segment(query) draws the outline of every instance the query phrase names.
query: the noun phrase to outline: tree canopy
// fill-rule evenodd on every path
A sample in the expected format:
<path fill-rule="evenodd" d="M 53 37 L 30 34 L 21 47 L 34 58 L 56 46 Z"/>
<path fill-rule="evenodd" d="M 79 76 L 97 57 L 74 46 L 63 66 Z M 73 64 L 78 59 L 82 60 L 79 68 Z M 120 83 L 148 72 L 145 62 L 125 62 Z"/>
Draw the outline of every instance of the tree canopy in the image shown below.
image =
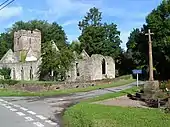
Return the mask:
<path fill-rule="evenodd" d="M 155 71 L 155 78 L 158 79 L 169 79 L 170 77 L 170 49 L 169 51 L 170 47 L 170 0 L 163 0 L 161 4 L 156 8 L 151 11 L 146 18 L 146 24 L 140 29 L 135 29 L 131 32 L 128 43 L 127 44 L 127 49 L 128 47 L 127 53 L 132 54 L 132 60 L 135 67 L 142 68 L 146 67 L 148 64 L 148 37 L 143 34 L 149 30 L 147 29 L 151 29 L 151 31 L 155 34 L 152 36 L 153 52 L 153 60 Z"/>
<path fill-rule="evenodd" d="M 12 44 L 13 41 L 12 38 L 13 38 L 10 34 L 6 33 L 1 33 L 0 36 L 0 60 L 6 52 L 13 46 L 13 42 Z"/>
<path fill-rule="evenodd" d="M 37 29 L 41 31 L 42 37 L 42 43 L 43 43 L 53 40 L 59 48 L 60 48 L 66 45 L 66 42 L 67 38 L 65 33 L 61 26 L 59 25 L 55 22 L 51 23 L 51 24 L 46 21 L 40 20 L 32 20 L 27 22 L 19 21 L 13 24 L 12 28 L 9 29 L 9 30 L 13 35 L 13 32 L 19 30 L 23 29 L 28 30 L 32 30 Z"/>
<path fill-rule="evenodd" d="M 51 81 L 51 79 L 52 78 L 56 80 L 65 80 L 66 76 L 66 72 L 72 67 L 72 63 L 74 59 L 74 57 L 73 53 L 68 47 L 62 48 L 63 49 L 57 51 L 57 50 L 53 44 L 51 43 L 54 41 L 50 41 L 43 44 L 42 59 L 42 64 L 40 66 L 40 79 L 44 79 L 45 76 L 48 76 Z M 53 76 L 52 74 L 53 71 Z M 49 77 L 51 76 L 51 78 Z"/>
<path fill-rule="evenodd" d="M 74 53 L 75 50 L 79 55 L 82 51 L 81 42 L 80 42 L 76 40 L 74 41 L 72 41 L 71 45 L 70 43 L 70 47 Z"/>
<path fill-rule="evenodd" d="M 80 30 L 81 30 L 81 35 L 79 36 L 79 40 L 81 43 L 81 45 L 82 49 L 86 49 L 85 50 L 89 55 L 96 54 L 100 54 L 114 57 L 115 59 L 119 55 L 121 50 L 120 46 L 121 42 L 120 37 L 120 33 L 117 29 L 117 25 L 113 23 L 109 24 L 100 22 L 102 21 L 102 12 L 101 12 L 96 8 L 94 7 L 90 9 L 86 16 L 80 21 L 78 25 Z"/>
<path fill-rule="evenodd" d="M 48 21 L 36 20 L 32 20 L 27 22 L 19 21 L 13 24 L 11 28 L 10 28 L 5 32 L 0 35 L 0 58 L 2 58 L 2 57 L 10 48 L 13 49 L 13 36 L 14 32 L 22 29 L 27 30 L 32 30 L 37 29 L 41 31 L 42 37 L 42 63 L 40 67 L 40 78 L 44 77 L 45 75 L 50 73 L 52 69 L 53 71 L 54 69 L 55 75 L 54 76 L 58 78 L 57 76 L 61 75 L 60 80 L 61 78 L 65 78 L 64 76 L 64 72 L 66 72 L 70 66 L 73 59 L 73 55 L 71 51 L 68 46 L 66 34 L 65 33 L 61 26 L 59 25 L 55 22 L 51 23 L 46 22 Z M 51 46 L 50 43 L 52 39 L 55 44 L 59 48 L 60 52 L 59 54 L 51 50 Z M 57 70 L 57 75 L 56 73 Z"/>

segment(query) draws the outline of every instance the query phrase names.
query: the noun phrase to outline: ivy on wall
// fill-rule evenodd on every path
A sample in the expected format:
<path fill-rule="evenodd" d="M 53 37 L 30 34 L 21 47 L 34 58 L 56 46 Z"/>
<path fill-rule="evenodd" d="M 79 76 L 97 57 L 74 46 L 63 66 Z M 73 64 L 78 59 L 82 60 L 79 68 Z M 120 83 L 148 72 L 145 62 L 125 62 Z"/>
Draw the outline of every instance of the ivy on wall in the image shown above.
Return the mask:
<path fill-rule="evenodd" d="M 21 51 L 20 54 L 20 62 L 25 62 L 26 56 L 26 55 L 25 51 Z"/>

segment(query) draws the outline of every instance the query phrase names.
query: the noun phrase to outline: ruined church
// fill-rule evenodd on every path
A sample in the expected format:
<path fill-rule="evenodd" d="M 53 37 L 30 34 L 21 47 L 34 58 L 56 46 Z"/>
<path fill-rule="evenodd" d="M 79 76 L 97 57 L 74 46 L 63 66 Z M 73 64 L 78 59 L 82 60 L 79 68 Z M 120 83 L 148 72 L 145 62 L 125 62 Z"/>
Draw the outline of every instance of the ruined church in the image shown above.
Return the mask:
<path fill-rule="evenodd" d="M 28 30 L 21 30 L 14 32 L 14 50 L 10 49 L 7 52 L 2 58 L 0 61 L 0 68 L 10 68 L 11 70 L 11 79 L 18 80 L 39 80 L 39 66 L 41 63 L 41 31 L 37 30 L 30 31 Z M 99 54 L 94 54 L 91 56 L 88 55 L 84 49 L 81 54 L 80 53 L 81 58 L 76 57 L 75 63 L 74 61 L 73 66 L 67 73 L 67 81 L 72 81 L 70 82 L 79 81 L 100 80 L 110 78 L 110 79 L 115 78 L 115 62 L 112 57 L 107 56 L 103 56 Z M 74 53 L 75 55 L 76 56 L 76 53 Z M 56 49 L 58 49 L 57 46 Z"/>

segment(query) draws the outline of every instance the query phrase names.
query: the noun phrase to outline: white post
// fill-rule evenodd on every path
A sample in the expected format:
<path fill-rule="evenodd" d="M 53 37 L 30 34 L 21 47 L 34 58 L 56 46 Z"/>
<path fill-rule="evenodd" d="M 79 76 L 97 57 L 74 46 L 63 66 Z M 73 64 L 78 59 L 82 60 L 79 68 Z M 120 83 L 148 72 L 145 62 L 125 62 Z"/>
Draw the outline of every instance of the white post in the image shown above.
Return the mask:
<path fill-rule="evenodd" d="M 52 69 L 51 73 L 52 81 L 53 79 L 54 73 Z"/>
<path fill-rule="evenodd" d="M 53 77 L 53 69 L 51 72 L 51 76 Z"/>
<path fill-rule="evenodd" d="M 138 72 L 137 74 L 137 88 L 138 86 Z"/>

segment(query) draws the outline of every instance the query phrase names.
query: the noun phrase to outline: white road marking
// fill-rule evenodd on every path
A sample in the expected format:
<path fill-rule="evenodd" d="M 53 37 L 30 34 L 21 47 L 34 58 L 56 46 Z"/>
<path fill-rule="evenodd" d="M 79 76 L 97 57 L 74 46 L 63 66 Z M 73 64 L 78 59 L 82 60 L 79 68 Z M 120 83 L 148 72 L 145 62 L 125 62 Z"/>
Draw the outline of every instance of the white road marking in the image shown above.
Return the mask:
<path fill-rule="evenodd" d="M 2 104 L 2 106 L 6 106 L 6 104 Z"/>
<path fill-rule="evenodd" d="M 22 107 L 19 105 L 12 105 L 15 107 Z"/>
<path fill-rule="evenodd" d="M 14 112 L 16 112 L 18 110 L 14 108 L 9 109 Z"/>
<path fill-rule="evenodd" d="M 29 113 L 33 115 L 37 114 L 36 113 L 32 111 L 26 111 Z"/>
<path fill-rule="evenodd" d="M 1 101 L 3 102 L 5 100 L 1 99 L 0 100 Z"/>
<path fill-rule="evenodd" d="M 58 124 L 54 122 L 53 122 L 50 120 L 46 120 L 47 118 L 41 115 L 37 115 L 36 114 L 36 113 L 32 111 L 28 111 L 26 110 L 29 110 L 25 108 L 20 106 L 21 105 L 17 105 L 10 103 L 12 102 L 8 102 L 2 99 L 0 99 L 0 104 L 5 107 L 14 112 L 20 116 L 25 116 L 25 114 L 21 112 L 17 112 L 15 111 L 19 111 L 17 109 L 13 108 L 12 107 L 7 105 L 8 104 L 9 104 L 15 107 L 19 108 L 24 111 L 27 111 L 29 113 L 33 115 L 35 115 L 37 116 L 35 117 L 42 119 L 40 120 L 45 120 L 45 122 L 50 124 L 53 125 L 57 126 Z M 32 123 L 38 127 L 44 127 L 44 125 L 42 123 L 38 122 L 34 122 Z M 27 120 L 25 121 L 34 121 L 34 119 L 30 117 L 23 117 Z M 1 102 L 3 102 L 7 103 L 5 104 Z M 63 100 L 65 99 L 61 99 L 59 100 Z"/>
<path fill-rule="evenodd" d="M 13 107 L 10 106 L 4 106 L 9 109 Z"/>
<path fill-rule="evenodd" d="M 8 104 L 7 100 L 6 102 L 5 100 L 4 102 Z"/>
<path fill-rule="evenodd" d="M 33 124 L 39 127 L 44 127 L 44 125 L 39 122 L 34 122 Z"/>
<path fill-rule="evenodd" d="M 52 122 L 48 124 L 55 125 L 57 127 L 58 124 L 54 122 Z"/>
<path fill-rule="evenodd" d="M 43 120 L 47 119 L 47 118 L 41 115 L 36 115 L 36 117 L 42 119 Z"/>
<path fill-rule="evenodd" d="M 33 121 L 34 119 L 30 117 L 25 117 L 26 121 L 28 122 L 29 121 Z"/>
<path fill-rule="evenodd" d="M 46 120 L 45 122 L 50 124 L 53 125 L 59 125 L 57 123 L 53 122 L 50 120 Z"/>
<path fill-rule="evenodd" d="M 55 114 L 60 114 L 62 112 L 58 112 Z"/>
<path fill-rule="evenodd" d="M 15 112 L 20 116 L 25 116 L 25 114 L 21 112 Z"/>
<path fill-rule="evenodd" d="M 22 110 L 27 111 L 28 109 L 21 107 L 19 108 Z"/>

